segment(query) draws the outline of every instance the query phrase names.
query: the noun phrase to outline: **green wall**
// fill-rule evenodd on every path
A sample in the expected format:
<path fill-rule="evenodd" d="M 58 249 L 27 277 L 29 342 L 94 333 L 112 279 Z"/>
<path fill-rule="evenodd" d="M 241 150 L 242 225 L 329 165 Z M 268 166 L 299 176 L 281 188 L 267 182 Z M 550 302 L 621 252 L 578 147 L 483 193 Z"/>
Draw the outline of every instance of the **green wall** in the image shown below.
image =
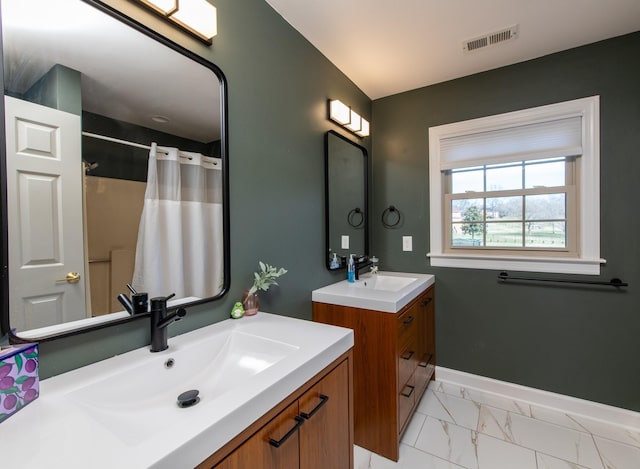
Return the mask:
<path fill-rule="evenodd" d="M 169 335 L 175 335 L 227 318 L 233 304 L 251 284 L 259 260 L 289 269 L 289 273 L 279 280 L 280 285 L 261 295 L 261 309 L 289 316 L 311 319 L 311 290 L 344 278 L 344 272 L 331 273 L 325 268 L 324 241 L 324 132 L 338 128 L 327 120 L 327 98 L 336 98 L 350 104 L 368 119 L 371 113 L 371 100 L 262 0 L 214 0 L 218 15 L 218 32 L 211 47 L 207 47 L 165 24 L 162 20 L 125 0 L 110 0 L 105 2 L 168 36 L 169 38 L 218 65 L 228 80 L 231 232 L 231 289 L 224 299 L 211 304 L 190 308 L 184 320 L 170 326 Z M 148 320 L 140 319 L 126 324 L 41 344 L 41 376 L 47 377 L 149 344 Z M 368 138 L 358 142 L 368 147 Z"/>
<path fill-rule="evenodd" d="M 637 358 L 640 354 L 639 252 L 636 181 L 640 172 L 640 104 L 640 33 L 382 99 L 373 102 L 280 17 L 262 0 L 214 0 L 218 10 L 218 33 L 210 49 L 165 25 L 161 20 L 125 0 L 107 0 L 111 4 L 221 67 L 228 80 L 231 226 L 231 291 L 222 301 L 189 309 L 186 319 L 170 327 L 172 336 L 224 319 L 243 290 L 249 286 L 259 259 L 290 270 L 277 287 L 261 297 L 262 310 L 308 319 L 311 315 L 311 289 L 342 279 L 344 272 L 330 273 L 324 268 L 323 133 L 336 127 L 326 120 L 326 99 L 335 97 L 351 104 L 367 118 L 373 112 L 372 139 L 356 140 L 368 148 L 373 141 L 372 230 L 373 249 L 384 269 L 435 273 L 437 277 L 437 361 L 443 366 L 640 411 L 640 375 L 637 371 Z M 631 284 L 625 291 L 595 288 L 501 285 L 496 280 L 497 272 L 430 268 L 428 260 L 428 127 L 451 122 L 596 94 L 601 95 L 602 135 L 601 170 L 602 255 L 608 261 L 602 270 L 602 278 L 620 277 Z M 41 374 L 47 377 L 148 344 L 149 337 L 147 320 L 137 320 L 126 324 L 41 344 Z M 403 223 L 395 230 L 384 229 L 379 221 L 382 210 L 391 203 L 403 212 Z M 414 252 L 401 252 L 401 235 L 413 235 Z"/>
<path fill-rule="evenodd" d="M 384 269 L 436 274 L 437 362 L 441 366 L 640 411 L 640 374 L 637 367 L 640 354 L 640 263 L 638 201 L 638 181 L 640 171 L 640 32 L 541 58 L 376 100 L 373 104 L 373 204 L 372 223 L 373 249 Z M 601 95 L 601 254 L 608 262 L 601 269 L 601 280 L 619 277 L 631 285 L 626 289 L 595 287 L 500 284 L 497 280 L 498 271 L 433 268 L 425 256 L 429 248 L 428 127 L 593 95 Z M 405 215 L 401 226 L 393 230 L 384 229 L 379 222 L 381 212 L 392 203 Z M 402 252 L 401 235 L 413 235 L 413 252 Z"/>

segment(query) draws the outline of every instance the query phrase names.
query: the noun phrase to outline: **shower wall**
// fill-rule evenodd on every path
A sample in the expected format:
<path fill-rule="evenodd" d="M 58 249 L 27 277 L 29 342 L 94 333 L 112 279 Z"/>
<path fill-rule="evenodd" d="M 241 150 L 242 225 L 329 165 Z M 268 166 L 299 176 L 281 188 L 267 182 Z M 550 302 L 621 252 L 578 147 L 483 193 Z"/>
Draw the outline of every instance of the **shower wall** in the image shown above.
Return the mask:
<path fill-rule="evenodd" d="M 132 281 L 138 230 L 143 206 L 146 183 L 142 182 L 92 176 L 87 175 L 85 179 L 85 199 L 90 292 L 92 317 L 124 309 L 116 299 L 119 293 L 128 293 L 126 285 Z"/>

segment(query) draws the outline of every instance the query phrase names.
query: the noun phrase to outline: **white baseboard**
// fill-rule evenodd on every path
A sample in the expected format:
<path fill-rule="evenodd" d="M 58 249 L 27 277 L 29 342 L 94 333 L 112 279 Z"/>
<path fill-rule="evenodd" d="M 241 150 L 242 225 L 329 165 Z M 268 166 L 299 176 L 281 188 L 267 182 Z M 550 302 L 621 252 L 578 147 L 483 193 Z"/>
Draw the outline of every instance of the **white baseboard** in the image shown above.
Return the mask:
<path fill-rule="evenodd" d="M 628 427 L 640 432 L 640 413 L 629 410 L 582 399 L 529 387 L 437 366 L 436 371 L 436 381 L 450 384 L 469 389 L 474 389 L 495 394 L 518 401 L 523 401 L 529 404 L 556 409 L 568 413 L 581 415 L 586 417 L 603 421 L 616 425 Z"/>

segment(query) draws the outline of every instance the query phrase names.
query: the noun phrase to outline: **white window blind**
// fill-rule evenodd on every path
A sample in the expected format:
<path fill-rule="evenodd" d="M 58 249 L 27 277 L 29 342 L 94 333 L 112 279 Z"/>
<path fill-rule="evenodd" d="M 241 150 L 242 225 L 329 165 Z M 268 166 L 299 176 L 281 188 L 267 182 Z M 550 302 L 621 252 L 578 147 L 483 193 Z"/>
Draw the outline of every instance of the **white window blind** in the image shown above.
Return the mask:
<path fill-rule="evenodd" d="M 557 157 L 578 156 L 582 155 L 582 117 L 580 115 L 508 127 L 489 129 L 478 132 L 449 136 L 440 140 L 440 169 L 445 170 L 478 165 L 487 165 Z"/>

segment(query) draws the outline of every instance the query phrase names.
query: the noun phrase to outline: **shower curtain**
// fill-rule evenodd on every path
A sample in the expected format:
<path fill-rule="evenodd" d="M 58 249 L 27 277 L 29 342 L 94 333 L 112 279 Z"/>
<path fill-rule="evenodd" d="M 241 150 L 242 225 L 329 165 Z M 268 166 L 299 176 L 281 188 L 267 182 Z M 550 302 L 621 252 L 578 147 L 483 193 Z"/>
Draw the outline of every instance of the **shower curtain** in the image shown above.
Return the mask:
<path fill-rule="evenodd" d="M 150 298 L 175 293 L 177 298 L 192 297 L 203 298 L 213 296 L 221 290 L 223 282 L 223 241 L 221 160 L 196 153 L 181 151 L 177 148 L 161 147 L 153 143 L 149 155 L 147 184 L 136 249 L 133 285 L 138 292 L 147 292 Z"/>

